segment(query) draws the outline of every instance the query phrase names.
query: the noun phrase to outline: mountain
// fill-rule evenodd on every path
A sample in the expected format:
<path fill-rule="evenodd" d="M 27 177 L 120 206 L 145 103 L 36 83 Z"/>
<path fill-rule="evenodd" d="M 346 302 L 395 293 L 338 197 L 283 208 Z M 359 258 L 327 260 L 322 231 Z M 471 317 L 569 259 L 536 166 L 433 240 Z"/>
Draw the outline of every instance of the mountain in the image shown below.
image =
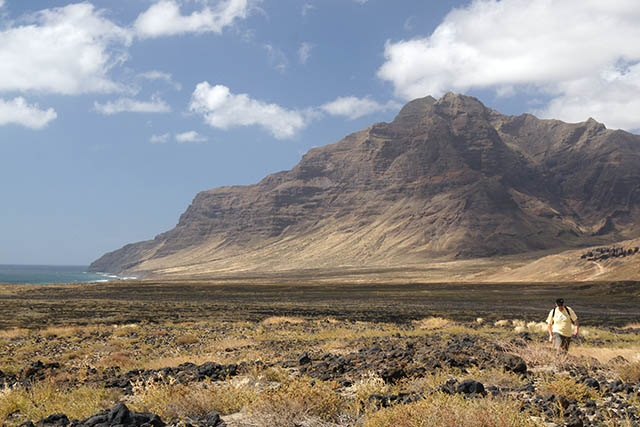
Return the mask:
<path fill-rule="evenodd" d="M 101 257 L 90 266 L 91 271 L 172 276 L 217 274 L 227 272 L 288 270 L 419 265 L 436 260 L 462 260 L 583 247 L 640 237 L 640 136 L 609 129 L 592 119 L 575 124 L 539 119 L 531 115 L 507 116 L 488 108 L 475 98 L 449 93 L 438 100 L 428 97 L 408 102 L 391 123 L 376 123 L 333 144 L 310 150 L 293 169 L 270 175 L 255 185 L 217 188 L 199 193 L 173 229 L 147 241 L 131 244 Z"/>

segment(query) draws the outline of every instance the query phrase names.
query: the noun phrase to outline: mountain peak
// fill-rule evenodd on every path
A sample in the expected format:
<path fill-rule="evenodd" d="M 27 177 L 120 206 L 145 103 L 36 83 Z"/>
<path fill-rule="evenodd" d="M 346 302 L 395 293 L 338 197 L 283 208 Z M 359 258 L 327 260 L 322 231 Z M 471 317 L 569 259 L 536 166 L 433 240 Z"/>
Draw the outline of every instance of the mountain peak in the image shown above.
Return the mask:
<path fill-rule="evenodd" d="M 450 114 L 454 114 L 459 112 L 476 113 L 482 113 L 486 111 L 486 107 L 477 98 L 460 94 L 456 94 L 452 92 L 448 92 L 433 104 L 440 111 L 444 111 Z"/>
<path fill-rule="evenodd" d="M 395 124 L 400 125 L 404 125 L 416 122 L 428 112 L 431 107 L 437 100 L 431 96 L 426 96 L 426 97 L 413 100 L 406 104 L 397 115 L 393 122 Z"/>

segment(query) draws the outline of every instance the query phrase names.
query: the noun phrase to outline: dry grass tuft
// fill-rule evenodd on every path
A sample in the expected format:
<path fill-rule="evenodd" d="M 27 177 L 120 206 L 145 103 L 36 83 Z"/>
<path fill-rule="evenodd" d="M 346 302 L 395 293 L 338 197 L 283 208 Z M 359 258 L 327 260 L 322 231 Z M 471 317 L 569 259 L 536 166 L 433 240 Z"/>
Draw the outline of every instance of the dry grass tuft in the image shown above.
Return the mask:
<path fill-rule="evenodd" d="M 13 329 L 1 330 L 0 331 L 0 338 L 5 339 L 9 339 L 22 338 L 27 336 L 32 333 L 31 332 L 30 330 L 22 328 L 11 328 Z"/>
<path fill-rule="evenodd" d="M 528 330 L 533 332 L 544 333 L 548 331 L 548 327 L 547 323 L 543 322 L 527 322 L 526 326 Z"/>
<path fill-rule="evenodd" d="M 430 317 L 415 321 L 418 328 L 423 329 L 439 329 L 449 327 L 455 325 L 453 321 L 439 317 Z"/>
<path fill-rule="evenodd" d="M 366 404 L 369 397 L 373 394 L 386 394 L 391 391 L 391 387 L 378 375 L 372 372 L 368 372 L 351 386 L 343 390 L 342 394 L 351 398 L 353 398 Z"/>
<path fill-rule="evenodd" d="M 400 405 L 384 409 L 368 415 L 364 423 L 364 427 L 384 427 L 388 426 L 407 427 L 439 426 L 444 427 L 455 427 L 459 426 L 478 427 L 533 426 L 537 424 L 525 413 L 520 411 L 520 406 L 517 402 L 499 398 L 467 399 L 459 395 L 450 395 L 435 393 L 414 404 Z"/>
<path fill-rule="evenodd" d="M 195 344 L 199 342 L 200 341 L 198 337 L 193 334 L 187 333 L 180 336 L 175 339 L 176 344 L 181 345 L 186 345 Z"/>

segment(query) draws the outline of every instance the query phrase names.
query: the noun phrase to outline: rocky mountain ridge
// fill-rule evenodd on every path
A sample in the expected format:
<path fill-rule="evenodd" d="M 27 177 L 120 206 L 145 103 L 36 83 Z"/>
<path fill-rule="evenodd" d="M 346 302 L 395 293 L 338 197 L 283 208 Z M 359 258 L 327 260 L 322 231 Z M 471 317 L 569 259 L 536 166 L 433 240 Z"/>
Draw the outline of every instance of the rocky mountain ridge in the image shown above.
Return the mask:
<path fill-rule="evenodd" d="M 254 185 L 217 188 L 199 193 L 173 229 L 150 240 L 125 246 L 100 258 L 91 265 L 91 271 L 167 275 L 203 275 L 234 271 L 267 271 L 364 266 L 399 266 L 435 260 L 465 259 L 563 249 L 610 243 L 640 236 L 640 170 L 640 136 L 621 131 L 608 130 L 594 119 L 575 124 L 539 119 L 531 115 L 506 116 L 488 108 L 475 98 L 449 93 L 438 100 L 428 97 L 408 102 L 391 123 L 377 123 L 334 144 L 311 149 L 293 169 L 271 175 Z"/>

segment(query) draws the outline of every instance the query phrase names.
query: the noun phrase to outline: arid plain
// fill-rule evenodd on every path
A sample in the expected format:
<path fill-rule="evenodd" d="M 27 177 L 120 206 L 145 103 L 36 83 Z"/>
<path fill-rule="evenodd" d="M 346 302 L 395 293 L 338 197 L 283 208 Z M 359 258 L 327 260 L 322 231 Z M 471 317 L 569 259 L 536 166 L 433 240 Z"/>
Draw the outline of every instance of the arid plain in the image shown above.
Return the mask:
<path fill-rule="evenodd" d="M 30 420 L 39 425 L 52 425 L 56 422 L 96 425 L 119 417 L 159 425 L 269 426 L 568 425 L 637 425 L 640 408 L 640 286 L 639 282 L 453 283 L 384 282 L 383 278 L 394 271 L 353 271 L 344 278 L 331 271 L 236 276 L 209 280 L 175 281 L 145 280 L 75 285 L 3 285 L 0 289 L 1 380 L 6 384 L 0 395 L 0 418 L 4 425 L 17 425 Z M 581 332 L 567 356 L 557 356 L 547 342 L 544 320 L 558 294 L 580 315 Z"/>

